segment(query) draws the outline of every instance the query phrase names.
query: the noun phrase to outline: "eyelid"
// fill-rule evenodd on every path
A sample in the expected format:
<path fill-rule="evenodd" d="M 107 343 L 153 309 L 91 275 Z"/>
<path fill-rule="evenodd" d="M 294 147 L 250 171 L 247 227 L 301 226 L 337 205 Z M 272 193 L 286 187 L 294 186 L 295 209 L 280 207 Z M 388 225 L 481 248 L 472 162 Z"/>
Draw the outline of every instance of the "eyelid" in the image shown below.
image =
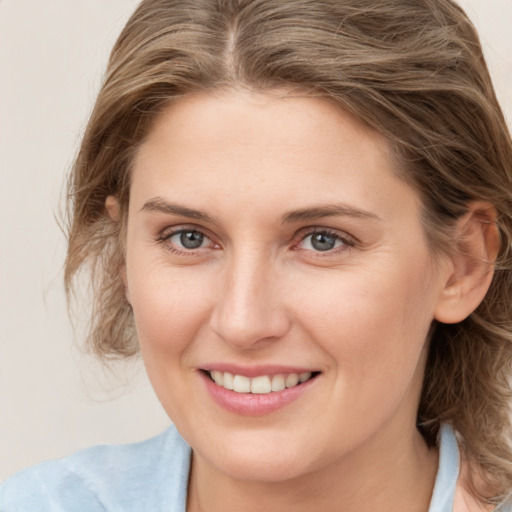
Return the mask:
<path fill-rule="evenodd" d="M 293 246 L 296 250 L 302 250 L 314 253 L 317 256 L 327 256 L 346 251 L 358 245 L 359 241 L 357 238 L 343 231 L 331 228 L 320 226 L 313 226 L 311 227 L 303 228 L 296 234 Z M 312 251 L 308 249 L 301 249 L 296 246 L 308 237 L 318 233 L 334 237 L 343 243 L 343 247 L 325 251 Z"/>
<path fill-rule="evenodd" d="M 339 253 L 348 251 L 360 243 L 358 239 L 352 235 L 340 230 L 323 226 L 309 226 L 301 229 L 293 236 L 292 247 L 293 250 L 309 252 L 315 255 L 315 257 L 328 257 Z M 175 254 L 192 256 L 207 250 L 216 249 L 221 248 L 221 244 L 218 243 L 208 229 L 196 224 L 188 223 L 168 226 L 159 231 L 155 241 L 159 244 L 166 246 L 166 249 Z M 209 246 L 192 249 L 181 249 L 177 246 L 169 242 L 170 238 L 183 231 L 195 231 L 200 233 L 210 242 Z M 309 249 L 303 249 L 297 246 L 308 237 L 319 233 L 334 237 L 342 242 L 343 246 L 324 251 L 316 251 Z"/>
<path fill-rule="evenodd" d="M 210 235 L 209 230 L 205 229 L 204 227 L 192 224 L 180 224 L 178 225 L 168 226 L 160 231 L 156 239 L 156 242 L 163 245 L 167 245 L 167 249 L 176 254 L 191 255 L 206 250 L 220 247 L 220 244 L 214 241 L 214 237 Z M 197 249 L 181 249 L 171 244 L 169 241 L 172 237 L 182 232 L 186 232 L 187 231 L 192 231 L 200 233 L 208 240 L 211 242 L 212 247 L 201 247 Z"/>

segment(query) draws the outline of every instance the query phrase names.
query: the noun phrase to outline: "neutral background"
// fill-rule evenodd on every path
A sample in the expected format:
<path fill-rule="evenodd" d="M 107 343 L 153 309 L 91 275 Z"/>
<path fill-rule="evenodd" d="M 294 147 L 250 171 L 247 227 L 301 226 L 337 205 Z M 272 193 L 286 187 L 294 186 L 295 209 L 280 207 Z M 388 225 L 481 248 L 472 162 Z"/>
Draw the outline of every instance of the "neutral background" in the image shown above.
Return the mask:
<path fill-rule="evenodd" d="M 111 46 L 136 4 L 137 0 L 44 0 L 0 0 L 0 479 L 23 467 L 45 459 L 59 457 L 93 444 L 132 441 L 148 437 L 162 430 L 169 422 L 152 393 L 140 362 L 119 365 L 107 371 L 79 350 L 80 329 L 74 334 L 67 317 L 62 281 L 65 241 L 56 221 L 61 203 L 63 182 L 77 149 L 79 140 L 98 88 Z M 512 0 L 460 0 L 480 31 L 497 89 L 510 124 L 512 119 Z"/>

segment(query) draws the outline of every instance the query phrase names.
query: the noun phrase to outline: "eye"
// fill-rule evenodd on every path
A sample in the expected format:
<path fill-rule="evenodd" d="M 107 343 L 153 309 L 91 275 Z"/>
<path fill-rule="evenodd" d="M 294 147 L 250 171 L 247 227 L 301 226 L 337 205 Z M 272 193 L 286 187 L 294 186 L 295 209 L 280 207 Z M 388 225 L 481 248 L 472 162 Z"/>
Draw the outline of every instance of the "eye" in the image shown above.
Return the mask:
<path fill-rule="evenodd" d="M 297 247 L 299 249 L 325 253 L 330 251 L 335 252 L 347 249 L 353 246 L 354 244 L 348 237 L 344 237 L 337 233 L 329 230 L 322 230 L 318 229 L 302 237 Z"/>
<path fill-rule="evenodd" d="M 172 244 L 180 246 L 183 248 L 190 250 L 201 248 L 206 238 L 204 234 L 198 231 L 194 230 L 184 230 L 177 232 L 168 239 Z"/>
<path fill-rule="evenodd" d="M 340 245 L 341 241 L 334 236 L 327 233 L 314 233 L 305 238 L 304 242 L 308 245 L 313 249 L 319 251 L 327 251 L 331 250 Z"/>
<path fill-rule="evenodd" d="M 204 249 L 214 249 L 218 247 L 203 231 L 189 227 L 173 227 L 163 231 L 157 241 L 165 246 L 170 251 L 177 254 L 187 254 Z"/>

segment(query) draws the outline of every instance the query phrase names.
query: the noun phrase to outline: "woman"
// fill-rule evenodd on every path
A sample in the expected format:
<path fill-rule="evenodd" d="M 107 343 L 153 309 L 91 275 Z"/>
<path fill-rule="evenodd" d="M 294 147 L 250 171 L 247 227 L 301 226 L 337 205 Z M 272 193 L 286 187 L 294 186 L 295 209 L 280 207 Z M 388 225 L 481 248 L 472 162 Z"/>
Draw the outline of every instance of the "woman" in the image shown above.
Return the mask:
<path fill-rule="evenodd" d="M 80 269 L 89 267 L 96 293 L 89 341 L 101 357 L 141 353 L 154 390 L 176 428 L 138 445 L 96 448 L 16 474 L 0 488 L 0 510 L 209 510 L 326 510 L 437 511 L 507 510 L 512 481 L 508 441 L 511 350 L 512 143 L 494 93 L 474 28 L 451 0 L 393 2 L 314 0 L 275 1 L 269 0 L 146 0 L 139 6 L 119 38 L 70 179 L 70 224 L 66 279 L 69 291 Z"/>

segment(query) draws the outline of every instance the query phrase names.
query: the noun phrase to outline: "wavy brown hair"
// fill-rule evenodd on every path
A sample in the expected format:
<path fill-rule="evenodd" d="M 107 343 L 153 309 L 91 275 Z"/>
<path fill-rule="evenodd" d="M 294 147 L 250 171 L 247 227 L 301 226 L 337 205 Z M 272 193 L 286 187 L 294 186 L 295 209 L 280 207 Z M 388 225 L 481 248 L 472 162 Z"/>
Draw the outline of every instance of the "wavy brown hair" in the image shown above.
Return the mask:
<path fill-rule="evenodd" d="M 491 202 L 497 209 L 501 246 L 490 291 L 478 309 L 464 321 L 455 325 L 434 324 L 418 416 L 418 426 L 430 443 L 434 443 L 441 421 L 455 426 L 467 456 L 482 473 L 485 486 L 474 491 L 480 499 L 495 502 L 512 491 L 512 456 L 508 442 L 511 431 L 509 415 L 510 379 L 512 372 L 512 143 L 490 79 L 476 31 L 460 7 L 450 0 L 144 0 L 133 14 L 116 43 L 69 182 L 69 248 L 64 273 L 69 294 L 81 268 L 92 273 L 93 306 L 89 338 L 92 349 L 102 357 L 131 356 L 138 351 L 131 310 L 119 274 L 124 261 L 123 234 L 129 197 L 130 169 L 134 156 L 157 116 L 171 101 L 193 91 L 212 91 L 239 87 L 253 91 L 294 90 L 322 97 L 354 115 L 388 139 L 400 162 L 399 174 L 420 193 L 423 204 L 423 220 L 433 252 L 451 249 L 450 230 L 472 200 L 482 199 Z M 105 198 L 115 195 L 120 203 L 122 222 L 113 222 L 105 212 Z"/>

